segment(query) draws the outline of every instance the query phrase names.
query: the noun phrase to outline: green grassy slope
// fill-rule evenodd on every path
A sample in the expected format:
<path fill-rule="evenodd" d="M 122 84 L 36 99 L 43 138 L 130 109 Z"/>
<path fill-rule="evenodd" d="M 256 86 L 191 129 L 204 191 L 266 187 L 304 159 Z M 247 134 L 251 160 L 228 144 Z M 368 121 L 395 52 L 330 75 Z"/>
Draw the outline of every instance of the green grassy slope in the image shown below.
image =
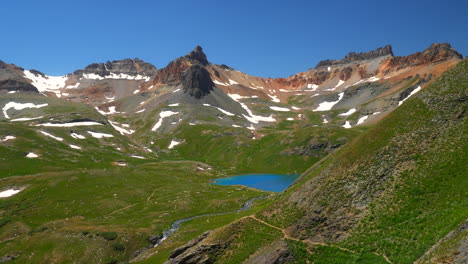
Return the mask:
<path fill-rule="evenodd" d="M 7 199 L 0 199 L 0 256 L 14 255 L 18 258 L 11 263 L 110 263 L 114 260 L 123 261 L 130 259 L 133 253 L 149 245 L 146 240 L 149 236 L 158 235 L 176 220 L 196 215 L 235 210 L 250 198 L 266 195 L 262 192 L 231 186 L 220 186 L 208 184 L 216 172 L 212 170 L 199 171 L 198 167 L 207 165 L 191 162 L 163 162 L 116 169 L 77 170 L 65 172 L 53 172 L 5 178 L 0 182 L 1 190 L 13 186 L 24 188 L 21 192 Z M 224 224 L 222 218 L 213 218 L 213 225 L 202 224 L 185 231 L 185 239 L 189 239 L 202 232 Z M 117 236 L 114 240 L 106 236 L 104 232 L 115 232 Z M 231 221 L 241 216 L 236 214 L 226 221 Z"/>
<path fill-rule="evenodd" d="M 468 178 L 466 173 L 468 161 L 468 137 L 466 111 L 468 92 L 468 60 L 465 60 L 402 105 L 377 124 L 345 146 L 314 165 L 291 187 L 282 195 L 275 198 L 272 204 L 258 214 L 259 218 L 268 224 L 282 229 L 296 240 L 289 241 L 283 250 L 288 250 L 295 258 L 294 263 L 389 263 L 413 263 L 451 231 L 459 228 L 468 219 Z M 466 231 L 441 243 L 430 255 L 451 260 L 464 239 Z M 248 253 L 244 248 L 229 248 L 229 254 L 241 255 Z M 261 253 L 265 245 L 252 245 L 258 249 L 256 254 L 263 254 L 266 259 L 269 253 Z M 440 252 L 445 248 L 451 249 L 449 256 Z M 222 259 L 227 253 L 222 253 L 215 259 Z M 235 231 L 234 236 L 242 231 Z"/>
<path fill-rule="evenodd" d="M 417 95 L 406 102 L 378 124 L 323 162 L 324 166 L 316 165 L 274 206 L 263 213 L 263 218 L 280 226 L 286 227 L 297 236 L 332 243 L 357 251 L 384 254 L 394 263 L 410 263 L 416 260 L 429 248 L 450 231 L 457 227 L 467 219 L 468 198 L 466 191 L 468 187 L 467 167 L 468 159 L 466 108 L 468 95 L 468 61 L 465 60 Z"/>

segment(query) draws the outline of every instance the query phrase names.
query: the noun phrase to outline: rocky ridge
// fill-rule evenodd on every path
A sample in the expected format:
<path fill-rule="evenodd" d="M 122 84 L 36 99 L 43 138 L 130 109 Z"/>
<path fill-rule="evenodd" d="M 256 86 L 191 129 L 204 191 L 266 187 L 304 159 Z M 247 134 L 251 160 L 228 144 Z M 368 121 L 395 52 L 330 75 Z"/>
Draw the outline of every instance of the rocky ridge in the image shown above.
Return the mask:
<path fill-rule="evenodd" d="M 386 46 L 378 48 L 369 52 L 363 52 L 359 53 L 351 52 L 342 59 L 338 60 L 324 60 L 319 62 L 315 68 L 324 67 L 334 65 L 354 63 L 365 60 L 375 59 L 375 58 L 387 56 L 393 56 L 393 53 L 391 45 L 386 45 Z"/>

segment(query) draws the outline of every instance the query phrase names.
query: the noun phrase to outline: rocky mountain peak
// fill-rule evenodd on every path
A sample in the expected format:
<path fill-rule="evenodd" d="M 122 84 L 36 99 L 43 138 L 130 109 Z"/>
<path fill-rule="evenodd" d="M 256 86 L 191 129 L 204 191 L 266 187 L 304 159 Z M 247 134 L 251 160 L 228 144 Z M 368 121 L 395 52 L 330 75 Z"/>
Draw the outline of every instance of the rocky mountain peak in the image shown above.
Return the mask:
<path fill-rule="evenodd" d="M 464 58 L 461 54 L 451 47 L 451 45 L 447 43 L 435 43 L 422 52 L 418 52 L 407 56 L 399 56 L 391 57 L 388 62 L 387 69 L 388 70 L 392 68 L 397 69 L 401 69 L 407 67 L 413 67 L 418 65 L 435 63 L 445 61 L 450 59 L 461 60 Z"/>
<path fill-rule="evenodd" d="M 197 62 L 205 66 L 209 64 L 206 54 L 203 51 L 202 47 L 198 45 L 190 52 L 190 53 L 185 56 L 185 58 L 190 60 L 191 61 Z"/>
<path fill-rule="evenodd" d="M 329 66 L 333 65 L 346 64 L 358 61 L 374 59 L 375 58 L 387 56 L 393 56 L 392 46 L 390 45 L 386 45 L 386 46 L 378 48 L 369 52 L 363 52 L 359 53 L 351 52 L 342 59 L 340 60 L 324 60 L 319 62 L 316 67 L 322 67 Z"/>
<path fill-rule="evenodd" d="M 454 49 L 452 47 L 449 43 L 434 43 L 422 53 L 422 55 L 431 61 L 435 61 L 446 58 L 454 58 L 463 59 L 463 56 L 458 52 Z"/>

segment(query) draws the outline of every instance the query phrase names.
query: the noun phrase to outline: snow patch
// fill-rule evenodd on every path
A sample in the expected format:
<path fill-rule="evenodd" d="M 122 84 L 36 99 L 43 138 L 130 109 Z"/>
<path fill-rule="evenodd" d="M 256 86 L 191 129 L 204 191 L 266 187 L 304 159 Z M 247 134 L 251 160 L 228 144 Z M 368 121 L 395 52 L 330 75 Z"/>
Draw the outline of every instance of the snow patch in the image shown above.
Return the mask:
<path fill-rule="evenodd" d="M 101 138 L 110 138 L 114 136 L 110 134 L 96 132 L 88 131 L 86 132 L 89 133 L 92 137 L 100 139 Z"/>
<path fill-rule="evenodd" d="M 27 118 L 21 118 L 13 119 L 10 121 L 14 122 L 27 121 L 35 120 L 43 118 L 43 116 L 39 116 L 41 117 Z"/>
<path fill-rule="evenodd" d="M 69 146 L 74 149 L 79 149 L 77 150 L 81 149 L 81 147 L 74 145 L 70 144 Z"/>
<path fill-rule="evenodd" d="M 3 198 L 10 197 L 20 192 L 22 190 L 18 189 L 10 189 L 0 192 L 0 198 Z"/>
<path fill-rule="evenodd" d="M 224 86 L 228 86 L 230 84 L 225 83 L 215 80 L 213 80 L 213 83 Z"/>
<path fill-rule="evenodd" d="M 22 110 L 28 108 L 40 108 L 44 107 L 48 105 L 47 103 L 43 104 L 39 104 L 37 105 L 33 103 L 24 103 L 8 102 L 3 108 L 3 113 L 5 117 L 5 118 L 10 119 L 10 118 L 7 113 L 8 110 L 12 108 L 15 110 Z"/>
<path fill-rule="evenodd" d="M 168 145 L 168 149 L 172 149 L 173 148 L 183 142 L 177 142 L 179 141 L 172 140 L 169 146 Z"/>
<path fill-rule="evenodd" d="M 280 101 L 280 99 L 276 96 L 268 95 L 271 99 L 273 102 L 279 103 Z"/>
<path fill-rule="evenodd" d="M 356 109 L 354 108 L 352 109 L 351 109 L 344 113 L 339 114 L 339 116 L 348 116 L 356 112 Z"/>
<path fill-rule="evenodd" d="M 162 124 L 164 118 L 169 117 L 173 115 L 177 114 L 180 112 L 167 111 L 163 111 L 159 113 L 160 119 L 158 121 L 151 130 L 152 131 L 156 131 Z"/>
<path fill-rule="evenodd" d="M 260 90 L 264 89 L 264 87 L 253 84 L 252 83 L 250 88 L 254 89 L 258 89 L 256 90 L 260 89 Z"/>
<path fill-rule="evenodd" d="M 180 88 L 175 90 L 171 93 L 175 93 L 181 90 Z"/>
<path fill-rule="evenodd" d="M 132 155 L 131 157 L 141 159 L 146 159 L 144 157 L 136 155 Z"/>
<path fill-rule="evenodd" d="M 179 106 L 179 103 L 175 103 L 173 104 L 172 104 L 167 105 L 171 107 L 175 107 Z"/>
<path fill-rule="evenodd" d="M 86 137 L 82 135 L 75 133 L 71 133 L 71 136 L 76 139 L 85 139 Z"/>
<path fill-rule="evenodd" d="M 36 154 L 32 152 L 30 152 L 25 156 L 28 158 L 37 158 L 40 157 Z"/>
<path fill-rule="evenodd" d="M 346 128 L 347 129 L 352 127 L 349 121 L 346 121 L 344 125 L 342 127 Z"/>
<path fill-rule="evenodd" d="M 316 91 L 319 86 L 315 84 L 308 84 L 307 87 L 307 89 L 311 89 L 311 91 Z"/>
<path fill-rule="evenodd" d="M 141 113 L 145 111 L 147 109 L 143 109 L 141 110 L 134 112 L 136 113 Z"/>
<path fill-rule="evenodd" d="M 294 110 L 301 110 L 301 108 L 293 106 L 291 108 Z"/>
<path fill-rule="evenodd" d="M 398 106 L 399 106 L 405 101 L 415 94 L 421 90 L 421 86 L 419 86 L 411 92 L 408 96 L 401 101 L 399 101 Z"/>
<path fill-rule="evenodd" d="M 50 137 L 58 141 L 63 141 L 64 139 L 60 137 L 55 136 L 47 132 L 43 131 L 38 131 L 41 133 L 46 136 Z"/>
<path fill-rule="evenodd" d="M 287 118 L 288 121 L 293 121 L 295 119 L 293 118 Z"/>
<path fill-rule="evenodd" d="M 25 77 L 31 80 L 33 85 L 41 92 L 51 92 L 55 93 L 57 97 L 60 97 L 60 91 L 57 90 L 65 86 L 65 83 L 68 78 L 67 76 L 48 76 L 36 75 L 30 71 L 26 70 L 22 73 L 24 73 Z"/>
<path fill-rule="evenodd" d="M 236 115 L 223 109 L 215 106 L 212 106 L 217 109 L 218 109 L 218 110 L 226 115 L 230 116 L 234 116 Z"/>
<path fill-rule="evenodd" d="M 128 130 L 118 126 L 118 124 L 119 123 L 113 122 L 109 120 L 109 122 L 113 128 L 121 134 L 123 135 L 128 134 L 132 134 L 136 131 L 134 130 Z"/>
<path fill-rule="evenodd" d="M 346 82 L 342 80 L 339 80 L 338 84 L 332 89 L 335 89 L 337 88 Z"/>
<path fill-rule="evenodd" d="M 231 85 L 240 84 L 235 81 L 230 79 L 228 80 L 230 85 Z"/>
<path fill-rule="evenodd" d="M 270 106 L 269 108 L 275 111 L 279 111 L 286 112 L 292 111 L 288 108 L 274 106 Z"/>
<path fill-rule="evenodd" d="M 369 116 L 367 115 L 364 116 L 359 118 L 357 122 L 357 125 L 359 125 L 365 122 Z"/>
<path fill-rule="evenodd" d="M 318 107 L 314 110 L 312 111 L 328 111 L 332 109 L 332 107 L 342 100 L 343 96 L 344 96 L 344 92 L 340 93 L 339 94 L 339 99 L 336 101 L 327 102 L 327 101 L 320 103 Z"/>
<path fill-rule="evenodd" d="M 113 106 L 109 106 L 111 107 L 108 107 L 109 112 L 106 112 L 101 110 L 97 107 L 94 108 L 101 114 L 104 115 L 108 115 L 120 113 L 121 112 L 118 112 L 114 109 L 117 107 Z"/>
<path fill-rule="evenodd" d="M 242 96 L 237 94 L 226 94 L 241 105 L 241 107 L 245 109 L 248 114 L 249 115 L 243 115 L 249 122 L 257 124 L 261 121 L 266 122 L 274 122 L 276 121 L 271 114 L 269 117 L 267 117 L 254 115 L 252 111 L 247 107 L 247 105 L 241 102 L 240 99 L 244 98 L 246 98 Z"/>
<path fill-rule="evenodd" d="M 203 106 L 206 106 L 215 108 L 226 115 L 230 116 L 234 116 L 236 115 L 223 109 L 215 106 L 213 106 L 209 104 L 203 104 Z"/>
<path fill-rule="evenodd" d="M 87 121 L 84 121 L 82 122 L 61 123 L 48 123 L 38 124 L 34 126 L 52 127 L 70 127 L 83 126 L 87 126 L 104 125 L 102 124 L 97 122 Z"/>
<path fill-rule="evenodd" d="M 16 137 L 14 136 L 7 135 L 9 136 L 6 136 L 2 139 L 0 139 L 0 142 L 7 142 L 5 141 L 16 139 Z"/>
<path fill-rule="evenodd" d="M 72 85 L 68 85 L 64 88 L 67 89 L 75 89 L 79 87 L 80 83 L 78 81 L 76 84 Z"/>

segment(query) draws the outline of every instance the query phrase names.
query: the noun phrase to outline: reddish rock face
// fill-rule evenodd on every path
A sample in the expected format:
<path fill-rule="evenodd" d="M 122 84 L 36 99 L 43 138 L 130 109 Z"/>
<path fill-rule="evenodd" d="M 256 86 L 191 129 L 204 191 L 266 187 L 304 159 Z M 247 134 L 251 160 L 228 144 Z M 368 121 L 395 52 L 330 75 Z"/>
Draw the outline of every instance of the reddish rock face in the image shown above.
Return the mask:
<path fill-rule="evenodd" d="M 341 80 L 345 81 L 349 79 L 350 78 L 352 73 L 353 73 L 353 68 L 349 67 L 345 67 L 347 68 L 342 69 L 339 75 L 340 79 Z"/>
<path fill-rule="evenodd" d="M 184 58 L 179 58 L 169 63 L 166 67 L 162 69 L 157 72 L 153 81 L 154 86 L 155 85 L 160 84 L 172 84 L 180 81 L 183 72 L 191 66 L 191 64 L 189 61 L 182 59 Z"/>
<path fill-rule="evenodd" d="M 200 64 L 203 66 L 209 65 L 207 58 L 200 46 L 196 46 L 190 53 L 185 56 L 176 59 L 169 63 L 166 67 L 162 69 L 157 72 L 152 85 L 165 84 L 175 84 L 180 82 L 183 75 L 183 72 L 193 65 L 196 64 Z"/>
<path fill-rule="evenodd" d="M 458 59 L 463 59 L 463 56 L 451 47 L 451 45 L 447 43 L 440 44 L 436 43 L 437 44 L 432 44 L 429 48 L 422 52 L 418 52 L 414 54 L 404 57 L 399 56 L 390 58 L 385 62 L 387 67 L 383 70 L 386 72 L 393 70 L 398 70 L 403 68 L 415 66 L 419 65 L 443 61 L 453 58 Z"/>

